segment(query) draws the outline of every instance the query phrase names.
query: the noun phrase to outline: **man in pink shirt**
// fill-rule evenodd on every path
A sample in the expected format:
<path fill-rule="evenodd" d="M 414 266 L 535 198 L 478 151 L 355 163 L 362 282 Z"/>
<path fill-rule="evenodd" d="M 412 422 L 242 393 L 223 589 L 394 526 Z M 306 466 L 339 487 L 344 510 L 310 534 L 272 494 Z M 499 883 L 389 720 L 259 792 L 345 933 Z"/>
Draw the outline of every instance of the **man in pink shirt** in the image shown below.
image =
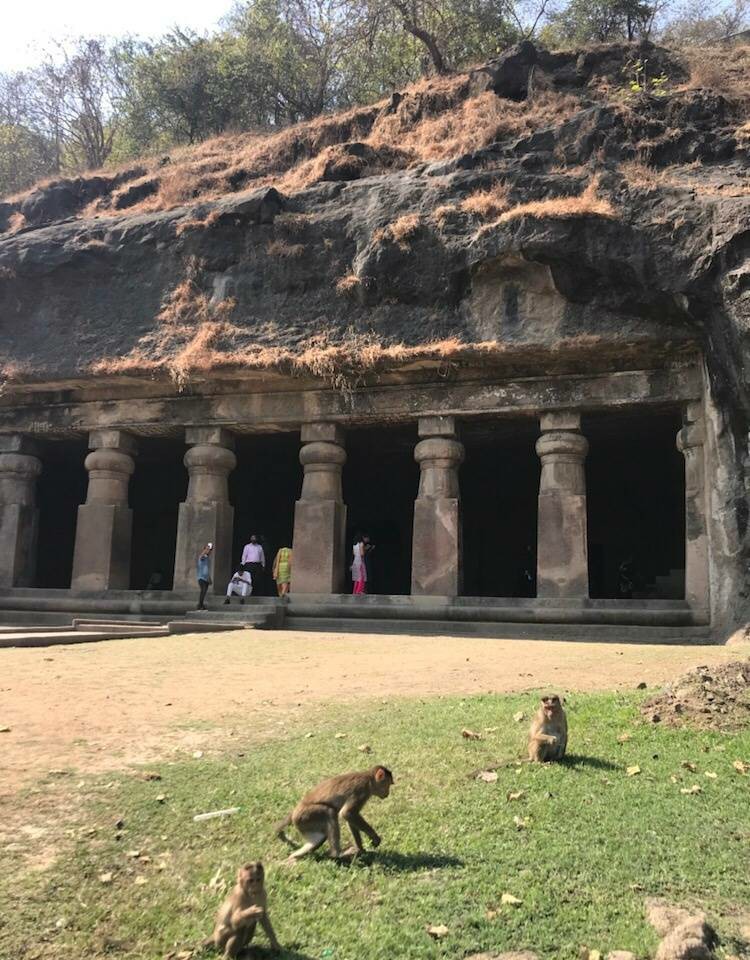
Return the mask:
<path fill-rule="evenodd" d="M 264 582 L 265 558 L 263 548 L 258 541 L 256 533 L 250 536 L 250 541 L 244 546 L 241 559 L 241 562 L 249 572 L 251 576 L 253 585 L 253 591 L 256 595 L 260 594 L 264 594 L 263 586 Z"/>

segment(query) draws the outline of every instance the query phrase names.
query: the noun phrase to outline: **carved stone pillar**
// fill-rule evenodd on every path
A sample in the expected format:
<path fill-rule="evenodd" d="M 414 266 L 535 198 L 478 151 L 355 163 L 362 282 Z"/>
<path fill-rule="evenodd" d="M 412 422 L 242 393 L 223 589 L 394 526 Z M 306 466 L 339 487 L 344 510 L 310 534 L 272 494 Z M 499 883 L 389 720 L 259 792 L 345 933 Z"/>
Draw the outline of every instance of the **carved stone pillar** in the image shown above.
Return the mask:
<path fill-rule="evenodd" d="M 135 442 L 129 434 L 119 430 L 92 431 L 89 436 L 89 446 L 92 450 L 83 462 L 89 474 L 86 502 L 78 510 L 71 588 L 75 590 L 95 591 L 129 588 L 132 527 L 132 512 L 128 504 L 128 490 L 130 478 L 134 471 Z"/>
<path fill-rule="evenodd" d="M 236 465 L 233 436 L 226 430 L 216 427 L 188 427 L 186 431 L 186 442 L 190 447 L 183 459 L 189 475 L 187 498 L 179 507 L 174 582 L 174 590 L 191 590 L 197 587 L 196 563 L 199 552 L 206 543 L 211 542 L 214 546 L 211 567 L 213 591 L 223 593 L 231 575 L 234 510 L 229 502 L 228 477 Z"/>
<path fill-rule="evenodd" d="M 580 432 L 580 414 L 566 411 L 541 415 L 540 422 L 542 433 L 535 446 L 542 465 L 538 503 L 537 597 L 587 598 L 589 594 L 586 485 L 584 464 L 588 449 L 588 442 Z"/>
<path fill-rule="evenodd" d="M 414 511 L 412 557 L 412 595 L 445 596 L 454 597 L 460 595 L 462 588 L 462 536 L 458 470 L 464 458 L 464 445 L 457 440 L 455 418 L 448 416 L 432 416 L 420 418 L 418 430 L 420 441 L 415 447 L 414 456 L 420 467 L 420 483 Z"/>
<path fill-rule="evenodd" d="M 708 612 L 710 603 L 709 550 L 707 524 L 704 447 L 705 434 L 702 407 L 700 403 L 689 403 L 684 413 L 684 425 L 677 435 L 677 447 L 685 458 L 685 598 L 693 609 Z"/>
<path fill-rule="evenodd" d="M 328 594 L 341 592 L 343 588 L 346 553 L 345 545 L 346 511 L 342 493 L 342 470 L 346 459 L 343 430 L 336 423 L 316 422 L 302 425 L 300 459 L 304 472 L 301 495 L 295 506 L 291 593 Z"/>
<path fill-rule="evenodd" d="M 41 461 L 36 455 L 36 449 L 31 441 L 20 435 L 1 435 L 0 440 L 0 587 L 33 586 L 36 569 L 38 522 L 38 510 L 36 506 L 36 481 L 42 469 Z"/>

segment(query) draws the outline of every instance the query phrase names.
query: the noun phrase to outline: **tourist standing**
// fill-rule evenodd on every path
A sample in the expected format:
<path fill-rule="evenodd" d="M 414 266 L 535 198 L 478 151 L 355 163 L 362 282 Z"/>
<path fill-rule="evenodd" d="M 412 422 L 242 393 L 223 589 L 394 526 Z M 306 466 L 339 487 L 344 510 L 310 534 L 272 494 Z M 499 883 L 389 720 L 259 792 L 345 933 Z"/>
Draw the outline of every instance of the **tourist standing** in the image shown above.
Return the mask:
<path fill-rule="evenodd" d="M 362 537 L 357 535 L 353 548 L 353 559 L 351 569 L 354 595 L 361 595 L 366 593 L 367 573 L 365 558 L 365 545 Z"/>
<path fill-rule="evenodd" d="M 274 561 L 272 574 L 276 584 L 278 596 L 281 597 L 288 595 L 290 584 L 292 560 L 292 549 L 288 547 L 281 547 L 277 552 Z"/>
<path fill-rule="evenodd" d="M 251 576 L 254 589 L 256 595 L 264 595 L 263 582 L 265 570 L 265 556 L 263 548 L 259 542 L 256 534 L 252 534 L 248 543 L 244 546 L 241 561 L 242 565 L 248 570 Z"/>
<path fill-rule="evenodd" d="M 199 554 L 197 560 L 197 579 L 199 587 L 199 597 L 198 610 L 206 610 L 205 600 L 208 589 L 212 582 L 210 574 L 210 559 L 214 545 L 209 541 L 204 547 Z"/>

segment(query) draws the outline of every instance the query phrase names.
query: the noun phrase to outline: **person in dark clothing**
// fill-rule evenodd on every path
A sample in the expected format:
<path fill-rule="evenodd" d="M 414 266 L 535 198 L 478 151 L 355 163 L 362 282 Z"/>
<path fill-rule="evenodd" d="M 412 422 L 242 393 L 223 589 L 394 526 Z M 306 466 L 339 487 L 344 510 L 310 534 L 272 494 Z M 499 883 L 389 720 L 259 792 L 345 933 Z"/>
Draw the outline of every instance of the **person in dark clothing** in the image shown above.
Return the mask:
<path fill-rule="evenodd" d="M 369 535 L 365 534 L 362 538 L 364 549 L 364 559 L 367 577 L 367 589 L 368 593 L 376 593 L 375 585 L 374 566 L 374 560 L 373 553 L 376 546 L 372 543 Z"/>
<path fill-rule="evenodd" d="M 212 582 L 210 574 L 210 559 L 213 548 L 213 544 L 208 542 L 198 555 L 197 562 L 197 577 L 199 588 L 199 597 L 198 610 L 206 610 L 205 600 L 208 589 Z"/>

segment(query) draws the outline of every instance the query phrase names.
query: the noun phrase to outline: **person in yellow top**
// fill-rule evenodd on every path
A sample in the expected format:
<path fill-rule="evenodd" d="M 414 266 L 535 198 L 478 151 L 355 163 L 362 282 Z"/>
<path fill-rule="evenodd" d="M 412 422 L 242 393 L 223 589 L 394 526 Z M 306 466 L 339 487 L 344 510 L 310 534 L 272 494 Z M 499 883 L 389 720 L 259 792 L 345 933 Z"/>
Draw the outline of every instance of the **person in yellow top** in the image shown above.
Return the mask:
<path fill-rule="evenodd" d="M 281 547 L 277 552 L 273 565 L 272 575 L 276 583 L 278 595 L 280 597 L 287 595 L 289 591 L 291 575 L 292 559 L 292 549 L 288 547 Z"/>

